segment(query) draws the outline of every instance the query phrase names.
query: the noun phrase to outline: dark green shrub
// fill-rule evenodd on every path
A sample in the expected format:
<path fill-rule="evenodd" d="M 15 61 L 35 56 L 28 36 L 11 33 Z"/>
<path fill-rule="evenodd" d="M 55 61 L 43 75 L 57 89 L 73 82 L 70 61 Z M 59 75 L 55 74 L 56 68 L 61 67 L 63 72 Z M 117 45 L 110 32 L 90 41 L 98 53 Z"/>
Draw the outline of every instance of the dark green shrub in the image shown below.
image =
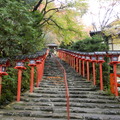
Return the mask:
<path fill-rule="evenodd" d="M 71 48 L 72 50 L 84 52 L 89 52 L 102 51 L 106 51 L 110 48 L 104 43 L 104 40 L 102 36 L 100 35 L 96 35 L 91 38 L 87 38 L 83 40 L 80 40 L 74 43 L 69 47 L 67 46 L 64 47 L 67 48 L 69 48 L 67 49 Z M 104 87 L 105 89 L 109 88 L 109 80 L 110 66 L 108 64 L 108 60 L 109 62 L 108 58 L 105 58 L 105 61 L 107 62 L 103 63 L 103 77 Z M 100 83 L 99 79 L 100 79 L 99 75 L 100 77 L 99 72 L 99 66 L 100 65 L 96 64 L 96 75 L 97 85 L 98 87 Z M 92 80 L 92 64 L 90 64 L 90 74 Z"/>

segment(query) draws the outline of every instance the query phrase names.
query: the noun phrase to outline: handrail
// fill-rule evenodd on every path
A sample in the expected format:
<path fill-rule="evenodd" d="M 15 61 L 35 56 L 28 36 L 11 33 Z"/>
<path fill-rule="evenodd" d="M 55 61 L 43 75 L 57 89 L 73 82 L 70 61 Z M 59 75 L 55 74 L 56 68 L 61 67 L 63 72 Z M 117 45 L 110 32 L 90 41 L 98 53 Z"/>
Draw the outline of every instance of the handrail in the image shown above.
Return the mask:
<path fill-rule="evenodd" d="M 64 80 L 66 92 L 66 96 L 67 102 L 66 100 L 67 108 L 67 119 L 70 120 L 70 107 L 69 96 L 69 92 L 67 80 L 66 71 L 62 64 L 56 59 L 55 55 L 52 54 L 53 58 L 54 57 L 60 68 L 63 72 L 64 76 Z"/>

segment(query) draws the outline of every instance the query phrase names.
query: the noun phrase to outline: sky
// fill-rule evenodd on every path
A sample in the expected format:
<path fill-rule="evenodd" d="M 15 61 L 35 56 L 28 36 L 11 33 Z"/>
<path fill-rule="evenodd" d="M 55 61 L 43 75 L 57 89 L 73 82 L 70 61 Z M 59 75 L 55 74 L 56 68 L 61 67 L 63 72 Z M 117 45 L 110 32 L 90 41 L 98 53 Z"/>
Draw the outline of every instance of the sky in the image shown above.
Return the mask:
<path fill-rule="evenodd" d="M 97 1 L 98 0 L 88 0 L 88 4 L 89 6 L 87 14 L 83 16 L 83 20 L 85 25 L 89 26 L 93 23 L 95 23 L 98 27 L 99 25 L 99 16 L 98 15 L 99 11 L 101 12 L 100 19 L 101 18 L 100 20 L 102 21 L 105 17 L 105 13 L 106 13 L 105 7 L 107 10 L 109 6 L 110 8 L 109 4 L 111 3 L 102 4 L 102 2 L 101 3 L 99 4 Z M 119 5 L 115 7 L 113 12 L 112 13 L 110 21 L 107 23 L 110 23 L 116 19 L 117 18 L 113 16 L 115 16 L 117 12 L 120 12 L 120 3 Z M 100 10 L 99 8 L 100 6 L 99 5 L 101 4 L 101 5 L 103 9 L 101 11 Z"/>

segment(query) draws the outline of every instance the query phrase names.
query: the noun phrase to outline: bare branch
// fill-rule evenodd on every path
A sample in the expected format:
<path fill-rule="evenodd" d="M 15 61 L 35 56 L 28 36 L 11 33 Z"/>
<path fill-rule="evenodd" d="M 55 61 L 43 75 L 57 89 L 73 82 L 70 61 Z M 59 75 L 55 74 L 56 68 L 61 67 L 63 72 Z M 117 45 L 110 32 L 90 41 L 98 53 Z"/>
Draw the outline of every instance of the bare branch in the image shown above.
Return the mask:
<path fill-rule="evenodd" d="M 54 0 L 52 0 L 47 3 L 55 2 L 54 1 Z"/>
<path fill-rule="evenodd" d="M 45 14 L 49 13 L 50 11 L 54 11 L 54 10 L 58 11 L 67 7 L 68 6 L 60 6 L 60 7 L 49 9 L 48 12 L 47 10 Z"/>
<path fill-rule="evenodd" d="M 39 1 L 34 7 L 33 12 L 36 11 L 42 2 L 44 0 L 39 0 Z"/>
<path fill-rule="evenodd" d="M 47 18 L 42 19 L 44 20 L 44 22 L 40 24 L 42 26 L 52 18 L 57 11 L 54 12 L 54 13 Z"/>
<path fill-rule="evenodd" d="M 45 14 L 48 3 L 48 0 L 46 0 L 46 2 L 45 6 L 41 12 L 41 13 Z"/>

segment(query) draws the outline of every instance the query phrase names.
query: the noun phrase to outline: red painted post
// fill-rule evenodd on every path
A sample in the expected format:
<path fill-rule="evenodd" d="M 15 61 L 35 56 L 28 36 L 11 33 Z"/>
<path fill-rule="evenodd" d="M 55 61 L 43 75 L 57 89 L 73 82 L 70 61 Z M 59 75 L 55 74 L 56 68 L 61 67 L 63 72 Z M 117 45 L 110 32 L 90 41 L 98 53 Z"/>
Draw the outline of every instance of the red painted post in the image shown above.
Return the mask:
<path fill-rule="evenodd" d="M 103 87 L 103 76 L 102 69 L 102 65 L 105 61 L 104 62 L 104 57 L 106 54 L 106 52 L 102 51 L 100 52 L 95 52 L 95 54 L 97 58 L 97 63 L 99 63 L 100 77 L 100 90 L 101 90 L 105 89 Z"/>
<path fill-rule="evenodd" d="M 81 76 L 81 58 L 79 58 L 79 73 Z"/>
<path fill-rule="evenodd" d="M 1 100 L 2 88 L 2 76 L 4 75 L 8 75 L 5 68 L 7 68 L 5 67 L 9 65 L 9 63 L 7 59 L 3 64 L 0 65 L 0 98 Z"/>
<path fill-rule="evenodd" d="M 43 57 L 42 66 L 42 73 L 41 80 L 44 72 L 44 65 L 45 59 Z"/>
<path fill-rule="evenodd" d="M 1 98 L 2 88 L 2 76 L 0 76 L 0 96 Z"/>
<path fill-rule="evenodd" d="M 114 51 L 108 51 L 108 56 L 109 56 L 111 60 L 110 64 L 114 65 L 113 66 L 113 70 L 114 80 L 114 90 L 115 92 L 114 93 L 117 98 L 118 94 L 118 89 L 117 76 L 117 64 L 119 63 L 118 58 L 120 54 L 120 52 Z"/>
<path fill-rule="evenodd" d="M 115 89 L 115 96 L 118 96 L 118 91 L 117 86 L 118 88 L 117 83 L 117 64 L 113 64 L 114 77 Z"/>
<path fill-rule="evenodd" d="M 23 60 L 19 61 L 16 61 L 16 67 L 15 65 L 14 69 L 18 69 L 18 78 L 17 91 L 17 102 L 21 101 L 20 100 L 21 91 L 21 87 L 22 75 L 22 70 L 26 69 L 24 66 Z"/>
<path fill-rule="evenodd" d="M 41 69 L 42 59 L 40 58 L 37 60 L 36 61 L 37 73 L 37 74 L 36 87 L 39 87 L 39 83 L 41 78 Z"/>
<path fill-rule="evenodd" d="M 34 68 L 36 65 L 35 57 L 34 59 L 32 59 L 34 58 L 30 59 L 30 61 L 28 65 L 29 66 L 31 67 L 30 78 L 30 93 L 32 93 L 34 88 Z"/>
<path fill-rule="evenodd" d="M 74 64 L 73 59 L 73 55 L 71 55 L 71 67 L 73 67 L 73 62 Z"/>
<path fill-rule="evenodd" d="M 34 83 L 34 66 L 31 66 L 31 70 L 30 81 L 30 93 L 34 92 L 33 91 Z"/>
<path fill-rule="evenodd" d="M 83 70 L 82 74 L 83 72 L 82 76 L 85 77 L 85 62 L 86 61 L 82 60 L 82 72 Z"/>
<path fill-rule="evenodd" d="M 102 66 L 102 62 L 99 63 L 100 75 L 100 90 L 103 90 L 103 79 Z"/>
<path fill-rule="evenodd" d="M 43 67 L 42 62 L 44 61 L 42 61 L 39 67 L 39 83 L 41 81 L 42 77 L 42 68 L 43 70 L 42 65 Z"/>
<path fill-rule="evenodd" d="M 70 66 L 70 56 L 68 52 L 67 54 L 67 61 Z"/>
<path fill-rule="evenodd" d="M 81 53 L 82 57 L 81 55 L 81 65 L 82 63 L 81 68 L 81 74 L 84 78 L 85 76 L 85 57 L 84 53 Z"/>
<path fill-rule="evenodd" d="M 78 70 L 77 71 L 78 68 L 78 63 L 77 59 L 78 59 L 76 55 L 75 58 L 76 61 L 75 62 L 75 67 L 76 73 Z"/>
<path fill-rule="evenodd" d="M 83 76 L 83 63 L 81 58 L 81 76 Z"/>
<path fill-rule="evenodd" d="M 86 53 L 86 60 L 85 58 L 86 64 L 87 76 L 87 80 L 90 81 L 90 66 L 89 62 L 91 61 L 91 58 L 89 53 Z"/>
<path fill-rule="evenodd" d="M 73 55 L 73 62 L 74 60 L 73 65 L 74 70 L 75 68 L 75 55 Z"/>
<path fill-rule="evenodd" d="M 70 58 L 69 62 L 71 63 L 69 63 L 71 67 L 72 65 L 72 57 L 71 53 L 69 54 Z"/>
<path fill-rule="evenodd" d="M 95 66 L 95 62 L 92 62 L 93 72 L 93 84 L 96 85 L 96 73 Z"/>
<path fill-rule="evenodd" d="M 77 56 L 77 71 L 79 74 L 79 60 Z"/>
<path fill-rule="evenodd" d="M 72 68 L 74 64 L 74 58 L 72 53 L 72 62 L 71 60 L 72 64 Z"/>
<path fill-rule="evenodd" d="M 36 83 L 36 87 L 39 87 L 39 64 L 36 65 L 37 71 L 37 78 Z"/>
<path fill-rule="evenodd" d="M 89 61 L 87 61 L 87 80 L 90 81 L 90 76 L 89 65 Z"/>
<path fill-rule="evenodd" d="M 20 100 L 21 92 L 21 86 L 22 74 L 22 69 L 18 69 L 18 79 L 17 92 L 17 102 L 21 101 Z"/>

